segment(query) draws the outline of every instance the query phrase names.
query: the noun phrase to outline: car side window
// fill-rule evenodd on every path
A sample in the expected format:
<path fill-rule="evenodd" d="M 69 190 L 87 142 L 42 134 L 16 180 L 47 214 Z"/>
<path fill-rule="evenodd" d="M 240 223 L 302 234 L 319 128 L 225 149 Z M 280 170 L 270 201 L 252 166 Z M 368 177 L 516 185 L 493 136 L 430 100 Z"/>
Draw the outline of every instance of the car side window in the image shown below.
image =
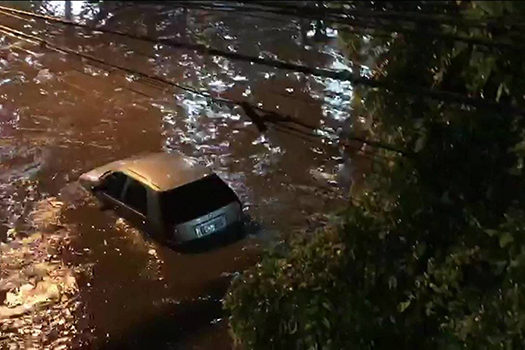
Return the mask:
<path fill-rule="evenodd" d="M 120 199 L 127 176 L 119 172 L 114 172 L 116 173 L 112 173 L 105 178 L 100 188 L 101 191 L 116 199 Z"/>
<path fill-rule="evenodd" d="M 145 187 L 139 182 L 131 178 L 129 178 L 127 187 L 126 188 L 123 199 L 123 202 L 132 208 L 145 215 L 147 214 L 147 192 Z"/>

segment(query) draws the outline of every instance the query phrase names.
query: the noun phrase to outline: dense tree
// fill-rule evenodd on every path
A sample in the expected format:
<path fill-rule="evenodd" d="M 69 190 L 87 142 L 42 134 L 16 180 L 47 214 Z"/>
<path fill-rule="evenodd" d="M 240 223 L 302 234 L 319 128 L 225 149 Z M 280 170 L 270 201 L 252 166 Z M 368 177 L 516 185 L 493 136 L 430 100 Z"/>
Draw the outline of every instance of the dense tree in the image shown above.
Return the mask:
<path fill-rule="evenodd" d="M 366 35 L 340 27 L 340 37 L 354 63 L 364 64 L 362 54 L 372 57 L 371 75 L 388 86 L 404 88 L 359 88 L 354 91 L 354 116 L 366 120 L 368 136 L 404 150 L 403 154 L 377 148 L 373 170 L 366 177 L 357 202 L 348 203 L 331 225 L 312 236 L 297 235 L 265 253 L 261 261 L 234 280 L 225 301 L 235 338 L 247 348 L 379 349 L 402 348 L 457 349 L 461 348 L 498 349 L 520 348 L 525 342 L 525 293 L 521 287 L 525 277 L 525 228 L 523 159 L 525 155 L 524 102 L 525 81 L 522 44 L 519 39 L 525 11 L 523 4 L 511 2 L 452 2 L 444 3 L 420 1 L 399 3 L 361 2 L 352 8 L 382 13 L 374 22 L 376 27 Z M 402 12 L 411 16 L 402 18 L 394 16 Z M 388 29 L 395 25 L 401 28 L 398 32 Z M 468 97 L 467 103 L 456 96 Z M 447 92 L 437 96 L 433 91 Z"/>

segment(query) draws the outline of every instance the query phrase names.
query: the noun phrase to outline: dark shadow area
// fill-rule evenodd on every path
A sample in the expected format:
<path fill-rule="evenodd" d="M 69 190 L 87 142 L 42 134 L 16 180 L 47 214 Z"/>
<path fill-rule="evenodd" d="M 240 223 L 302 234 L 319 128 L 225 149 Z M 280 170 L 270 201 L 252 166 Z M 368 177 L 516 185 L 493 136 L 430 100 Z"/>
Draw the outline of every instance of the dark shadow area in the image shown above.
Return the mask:
<path fill-rule="evenodd" d="M 213 320 L 222 316 L 222 305 L 220 300 L 194 300 L 194 301 L 171 305 L 161 314 L 154 317 L 144 319 L 141 323 L 121 334 L 114 334 L 109 340 L 94 344 L 94 348 L 99 349 L 176 349 L 180 347 L 176 344 L 184 341 L 184 339 L 208 327 Z"/>
<path fill-rule="evenodd" d="M 0 242 L 6 242 L 7 240 L 7 232 L 8 230 L 7 226 L 3 225 L 0 225 Z"/>
<path fill-rule="evenodd" d="M 114 334 L 108 339 L 102 340 L 94 344 L 96 349 L 184 349 L 183 344 L 190 338 L 194 338 L 207 331 L 213 326 L 214 320 L 224 317 L 224 313 L 221 300 L 225 294 L 230 283 L 231 277 L 224 276 L 208 282 L 204 287 L 206 297 L 202 297 L 163 306 L 156 312 L 142 318 L 138 324 L 120 333 Z"/>
<path fill-rule="evenodd" d="M 8 291 L 6 290 L 0 290 L 0 305 L 3 304 L 6 298 L 7 294 Z"/>

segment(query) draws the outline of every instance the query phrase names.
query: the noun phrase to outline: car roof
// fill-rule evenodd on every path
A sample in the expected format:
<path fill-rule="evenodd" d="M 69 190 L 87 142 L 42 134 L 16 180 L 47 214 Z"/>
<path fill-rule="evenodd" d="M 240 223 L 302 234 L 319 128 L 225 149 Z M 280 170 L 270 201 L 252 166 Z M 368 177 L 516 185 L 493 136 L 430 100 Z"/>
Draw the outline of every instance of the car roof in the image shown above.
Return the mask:
<path fill-rule="evenodd" d="M 201 165 L 196 161 L 179 153 L 152 153 L 133 157 L 112 163 L 111 170 L 123 172 L 157 191 L 166 191 L 198 180 L 208 175 L 212 174 L 211 170 Z"/>

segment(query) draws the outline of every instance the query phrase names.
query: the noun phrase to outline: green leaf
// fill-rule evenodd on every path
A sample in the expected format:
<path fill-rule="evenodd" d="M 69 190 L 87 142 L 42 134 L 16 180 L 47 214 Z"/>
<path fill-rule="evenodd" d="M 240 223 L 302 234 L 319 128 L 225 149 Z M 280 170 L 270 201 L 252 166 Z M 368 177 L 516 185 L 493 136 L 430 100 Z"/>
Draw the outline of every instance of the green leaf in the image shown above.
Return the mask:
<path fill-rule="evenodd" d="M 329 311 L 332 311 L 332 308 L 328 302 L 324 302 L 323 301 L 322 306 Z"/>
<path fill-rule="evenodd" d="M 408 300 L 404 302 L 401 302 L 398 306 L 399 313 L 400 312 L 402 313 L 410 306 L 411 302 L 412 301 Z"/>
<path fill-rule="evenodd" d="M 500 236 L 499 243 L 502 248 L 513 242 L 514 238 L 513 237 L 509 232 L 505 232 Z"/>
<path fill-rule="evenodd" d="M 329 329 L 331 325 L 330 324 L 329 320 L 325 317 L 324 317 L 322 321 L 325 327 Z"/>
<path fill-rule="evenodd" d="M 425 137 L 423 136 L 421 137 L 419 137 L 416 141 L 414 149 L 414 152 L 418 153 L 424 148 L 425 144 Z"/>
<path fill-rule="evenodd" d="M 499 232 L 498 230 L 490 229 L 485 229 L 484 231 L 491 237 L 492 237 L 498 234 Z"/>
<path fill-rule="evenodd" d="M 505 83 L 500 83 L 497 91 L 496 98 L 496 102 L 499 102 L 502 94 L 505 88 Z"/>

